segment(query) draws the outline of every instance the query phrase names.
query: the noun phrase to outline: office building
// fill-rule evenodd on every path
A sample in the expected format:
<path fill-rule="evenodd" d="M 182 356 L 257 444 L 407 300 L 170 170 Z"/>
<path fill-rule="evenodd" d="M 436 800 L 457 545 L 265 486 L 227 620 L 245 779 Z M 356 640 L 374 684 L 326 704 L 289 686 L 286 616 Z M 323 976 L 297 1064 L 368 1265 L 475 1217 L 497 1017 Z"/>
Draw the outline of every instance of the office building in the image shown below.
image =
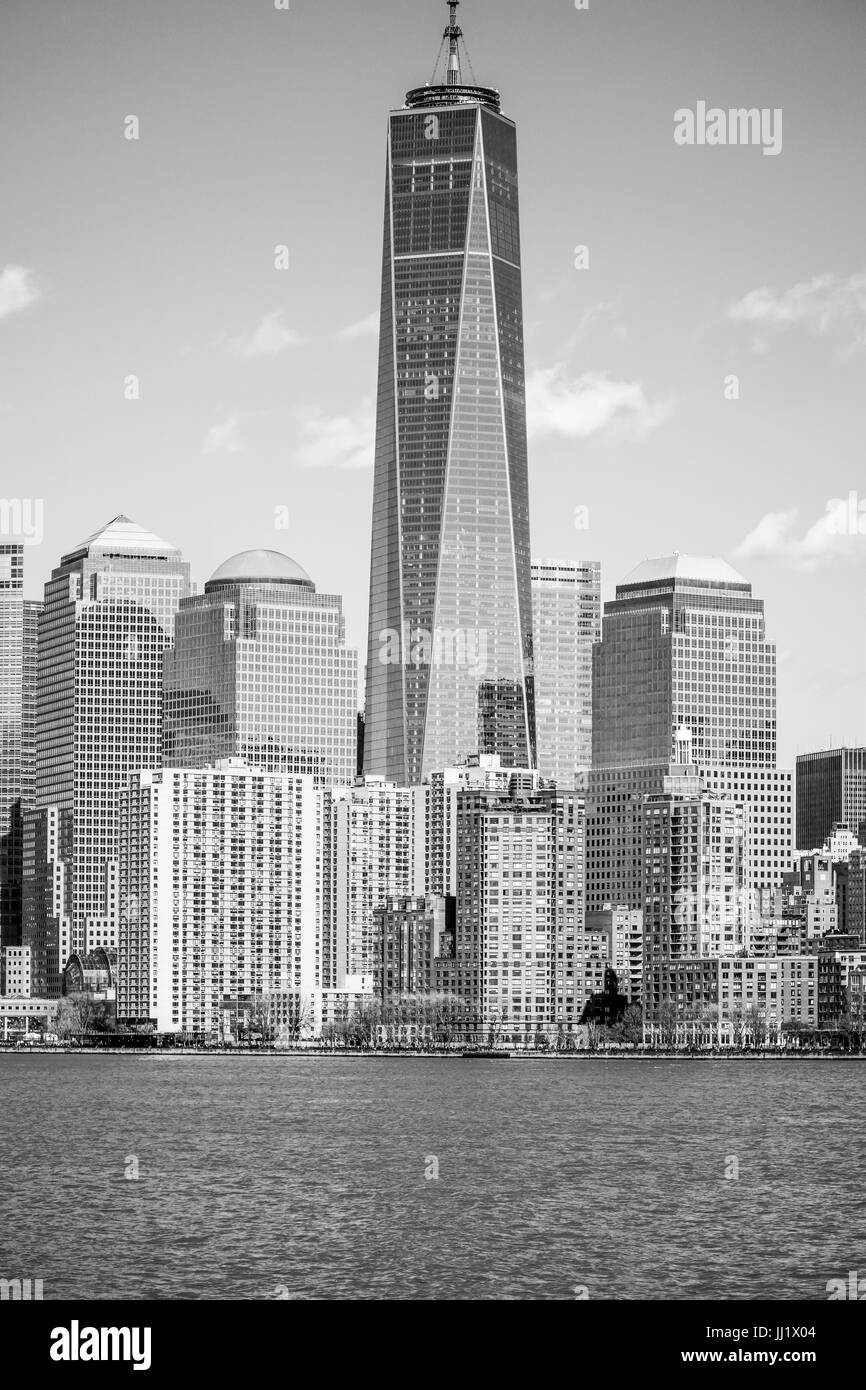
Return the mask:
<path fill-rule="evenodd" d="M 678 760 L 675 751 L 680 727 L 690 730 L 693 763 L 710 767 L 776 767 L 776 651 L 766 637 L 763 601 L 753 597 L 751 585 L 724 561 L 680 554 L 643 562 L 617 586 L 615 600 L 605 605 L 601 642 L 593 648 L 593 767 L 600 768 L 658 764 Z"/>
<path fill-rule="evenodd" d="M 549 561 L 532 563 L 533 626 L 535 659 L 535 695 L 538 771 L 564 788 L 575 786 L 577 776 L 584 776 L 592 763 L 592 647 L 601 637 L 601 575 L 599 562 L 561 563 Z"/>
<path fill-rule="evenodd" d="M 0 947 L 21 945 L 23 932 L 24 818 L 32 807 L 35 788 L 36 673 L 37 627 L 41 604 L 24 599 L 24 544 L 0 542 Z"/>
<path fill-rule="evenodd" d="M 176 618 L 174 649 L 165 656 L 165 763 L 196 767 L 234 756 L 263 771 L 311 774 L 318 786 L 342 785 L 354 780 L 357 762 L 357 654 L 345 643 L 345 624 L 340 597 L 318 593 L 309 575 L 289 557 L 273 551 L 254 550 L 235 555 L 221 565 L 206 583 L 204 593 L 183 600 Z"/>
<path fill-rule="evenodd" d="M 175 614 L 189 589 L 189 568 L 177 549 L 121 515 L 62 557 L 45 586 L 45 600 L 39 623 L 37 687 L 37 763 L 35 809 L 27 824 L 28 879 L 25 896 L 25 940 L 34 947 L 34 990 L 54 998 L 68 954 L 87 952 L 93 944 L 116 945 L 119 798 L 131 772 L 160 765 L 163 737 L 163 659 L 172 639 Z"/>
<path fill-rule="evenodd" d="M 0 949 L 0 995 L 9 996 L 23 999 L 32 997 L 32 965 L 30 948 L 25 946 L 5 946 Z"/>
<path fill-rule="evenodd" d="M 391 113 L 388 130 L 366 694 L 364 771 L 409 786 L 477 751 L 501 754 L 504 763 L 535 766 L 532 612 L 520 242 L 515 125 L 501 113 L 498 91 L 466 82 L 455 4 L 445 37 L 448 47 L 444 78 L 408 92 L 404 107 Z"/>
<path fill-rule="evenodd" d="M 798 755 L 796 759 L 796 848 L 806 851 L 821 848 L 833 832 L 834 826 L 841 824 L 858 830 L 866 817 L 866 747 L 848 748 L 848 747 Z"/>

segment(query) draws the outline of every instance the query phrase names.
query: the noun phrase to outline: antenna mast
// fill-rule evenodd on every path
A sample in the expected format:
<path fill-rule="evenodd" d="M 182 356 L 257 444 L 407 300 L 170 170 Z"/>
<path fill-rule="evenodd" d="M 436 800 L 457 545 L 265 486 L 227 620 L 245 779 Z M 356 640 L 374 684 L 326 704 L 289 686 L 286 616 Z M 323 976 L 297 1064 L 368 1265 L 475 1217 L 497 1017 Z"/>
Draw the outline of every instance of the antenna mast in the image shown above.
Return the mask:
<path fill-rule="evenodd" d="M 449 24 L 444 33 L 443 38 L 449 38 L 449 53 L 446 82 L 448 86 L 461 85 L 461 75 L 458 42 L 463 36 L 462 31 L 457 22 L 456 16 L 459 0 L 448 0 L 450 15 Z"/>

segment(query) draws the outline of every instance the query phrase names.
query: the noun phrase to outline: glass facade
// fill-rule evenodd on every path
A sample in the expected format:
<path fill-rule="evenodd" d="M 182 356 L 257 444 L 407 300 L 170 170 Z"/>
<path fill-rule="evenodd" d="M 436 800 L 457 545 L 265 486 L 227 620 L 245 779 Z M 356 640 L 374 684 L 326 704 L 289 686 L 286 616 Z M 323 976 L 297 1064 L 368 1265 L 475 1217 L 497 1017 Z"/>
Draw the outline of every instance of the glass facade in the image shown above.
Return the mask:
<path fill-rule="evenodd" d="M 511 763 L 534 766 L 535 736 L 523 335 L 515 126 L 499 113 L 496 93 L 454 85 L 409 93 L 407 108 L 391 114 L 388 138 L 366 701 L 364 772 L 412 784 L 484 747 Z"/>
<path fill-rule="evenodd" d="M 866 822 L 866 747 L 827 750 L 800 755 L 796 760 L 796 847 L 806 851 L 822 846 L 837 824 L 845 824 L 856 834 Z"/>
<path fill-rule="evenodd" d="M 34 948 L 34 987 L 51 997 L 59 992 L 59 974 L 70 954 L 89 950 L 88 924 L 104 923 L 114 913 L 112 885 L 116 879 L 119 796 L 131 771 L 160 765 L 162 742 L 162 685 L 164 653 L 171 643 L 175 613 L 189 590 L 189 567 L 177 550 L 121 515 L 62 559 L 47 583 L 39 628 L 37 691 L 38 726 L 35 808 L 30 852 L 32 868 L 25 906 L 25 935 Z"/>
<path fill-rule="evenodd" d="M 23 598 L 23 544 L 0 544 L 0 947 L 19 946 L 22 942 L 23 837 L 24 817 L 32 805 L 35 773 L 35 692 L 37 624 L 40 605 Z"/>
<path fill-rule="evenodd" d="M 532 564 L 532 581 L 535 649 L 535 691 L 539 773 L 563 786 L 574 786 L 576 775 L 590 768 L 592 757 L 592 648 L 601 638 L 601 578 L 599 562 L 574 563 L 541 562 Z"/>
<path fill-rule="evenodd" d="M 691 759 L 695 764 L 724 767 L 776 767 L 776 649 L 766 638 L 763 601 L 753 598 L 751 585 L 726 564 L 687 556 L 675 556 L 643 564 L 617 588 L 615 601 L 605 605 L 602 642 L 593 651 L 593 767 L 606 768 L 677 761 L 676 731 L 685 725 L 691 733 Z"/>
<path fill-rule="evenodd" d="M 339 597 L 318 594 L 309 578 L 281 578 L 279 561 L 288 559 L 267 551 L 273 574 L 250 579 L 220 572 L 233 567 L 229 561 L 205 587 L 205 593 L 182 601 L 176 622 L 174 650 L 167 654 L 165 669 L 165 764 L 198 767 L 229 757 L 241 758 L 252 767 L 268 771 L 312 774 L 318 787 L 350 783 L 356 772 L 357 722 L 357 653 L 345 645 L 345 623 Z"/>

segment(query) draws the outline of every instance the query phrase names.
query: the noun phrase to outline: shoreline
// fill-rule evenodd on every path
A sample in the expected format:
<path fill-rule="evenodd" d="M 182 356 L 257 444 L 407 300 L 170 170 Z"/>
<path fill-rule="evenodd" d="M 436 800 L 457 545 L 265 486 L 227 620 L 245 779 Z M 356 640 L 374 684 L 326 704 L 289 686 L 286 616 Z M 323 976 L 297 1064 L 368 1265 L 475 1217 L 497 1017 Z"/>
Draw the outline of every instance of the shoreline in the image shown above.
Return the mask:
<path fill-rule="evenodd" d="M 799 1052 L 795 1050 L 772 1052 L 731 1051 L 717 1052 L 606 1052 L 602 1051 L 534 1052 L 503 1050 L 494 1056 L 481 1050 L 437 1050 L 431 1051 L 355 1049 L 348 1050 L 284 1049 L 276 1050 L 232 1048 L 228 1049 L 165 1048 L 49 1047 L 28 1046 L 24 1047 L 0 1047 L 0 1056 L 119 1056 L 167 1060 L 174 1058 L 237 1058 L 282 1060 L 287 1059 L 430 1060 L 456 1061 L 491 1060 L 580 1062 L 587 1061 L 643 1061 L 692 1062 L 745 1061 L 749 1062 L 798 1061 L 802 1062 L 859 1061 L 866 1060 L 866 1052 Z"/>

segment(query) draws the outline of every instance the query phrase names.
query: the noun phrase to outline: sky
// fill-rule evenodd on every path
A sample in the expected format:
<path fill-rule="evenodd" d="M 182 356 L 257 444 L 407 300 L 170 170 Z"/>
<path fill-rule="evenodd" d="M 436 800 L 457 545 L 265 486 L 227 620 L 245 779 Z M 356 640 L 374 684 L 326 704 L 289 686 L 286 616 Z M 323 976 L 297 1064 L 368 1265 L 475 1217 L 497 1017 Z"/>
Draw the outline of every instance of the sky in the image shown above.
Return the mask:
<path fill-rule="evenodd" d="M 365 653 L 386 121 L 408 89 L 431 78 L 448 10 L 435 0 L 195 0 L 2 0 L 0 37 L 0 494 L 43 502 L 42 538 L 26 550 L 26 592 L 36 598 L 58 558 L 121 511 L 183 549 L 199 587 L 229 554 L 260 546 L 290 553 L 325 591 L 343 595 L 350 643 Z M 866 742 L 866 216 L 863 0 L 587 0 L 462 0 L 459 16 L 477 81 L 497 88 L 518 129 L 533 555 L 538 559 L 601 560 L 605 598 L 641 559 L 680 551 L 728 558 L 766 602 L 768 635 L 779 647 L 779 763 L 814 748 Z M 762 143 L 737 143 L 726 112 L 743 107 L 766 112 Z M 687 113 L 707 109 L 715 143 L 679 143 Z"/>

